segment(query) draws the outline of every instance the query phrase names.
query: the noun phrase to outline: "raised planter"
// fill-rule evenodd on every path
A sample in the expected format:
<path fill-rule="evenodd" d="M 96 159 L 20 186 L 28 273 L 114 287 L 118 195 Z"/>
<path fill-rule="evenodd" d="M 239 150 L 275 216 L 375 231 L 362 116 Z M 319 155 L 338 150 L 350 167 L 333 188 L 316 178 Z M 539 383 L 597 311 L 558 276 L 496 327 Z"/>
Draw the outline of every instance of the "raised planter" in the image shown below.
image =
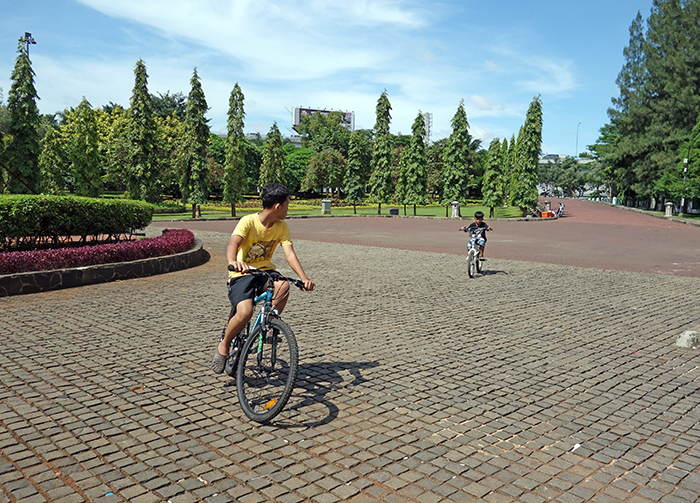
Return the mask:
<path fill-rule="evenodd" d="M 128 279 L 144 277 L 176 271 L 197 266 L 208 261 L 209 255 L 200 240 L 195 239 L 195 244 L 193 248 L 187 251 L 171 255 L 142 259 L 134 261 L 95 265 L 76 268 L 45 271 L 37 271 L 4 275 L 0 275 L 0 297 L 41 292 Z"/>

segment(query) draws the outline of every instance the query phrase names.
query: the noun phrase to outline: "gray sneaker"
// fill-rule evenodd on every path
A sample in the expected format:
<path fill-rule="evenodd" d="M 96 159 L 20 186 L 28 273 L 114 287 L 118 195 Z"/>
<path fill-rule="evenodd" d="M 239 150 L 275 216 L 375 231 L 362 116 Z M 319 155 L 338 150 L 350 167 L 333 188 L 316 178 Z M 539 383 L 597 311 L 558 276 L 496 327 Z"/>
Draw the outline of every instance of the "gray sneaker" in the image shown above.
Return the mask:
<path fill-rule="evenodd" d="M 224 369 L 227 356 L 219 354 L 218 349 L 217 349 L 212 359 L 211 367 L 214 373 L 221 374 Z"/>

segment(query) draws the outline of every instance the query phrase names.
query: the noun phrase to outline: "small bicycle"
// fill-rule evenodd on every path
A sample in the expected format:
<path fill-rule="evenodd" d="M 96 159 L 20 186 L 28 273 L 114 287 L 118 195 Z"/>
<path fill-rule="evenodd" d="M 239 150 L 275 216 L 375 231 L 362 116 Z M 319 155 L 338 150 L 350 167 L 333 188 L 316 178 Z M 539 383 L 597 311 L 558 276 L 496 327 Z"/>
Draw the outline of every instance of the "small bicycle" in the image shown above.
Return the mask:
<path fill-rule="evenodd" d="M 469 232 L 470 239 L 467 245 L 468 252 L 466 260 L 468 274 L 470 278 L 474 277 L 476 272 L 482 272 L 482 266 L 480 246 L 478 245 L 477 240 L 483 235 L 487 228 L 480 227 L 476 228 L 468 229 L 464 232 Z M 460 228 L 459 230 L 464 230 L 464 228 Z"/>
<path fill-rule="evenodd" d="M 280 319 L 279 313 L 272 305 L 275 281 L 287 281 L 303 290 L 304 285 L 301 280 L 285 277 L 275 271 L 261 270 L 250 267 L 249 274 L 268 277 L 267 290 L 252 301 L 254 306 L 263 301 L 262 306 L 254 320 L 249 321 L 244 330 L 233 339 L 225 365 L 225 372 L 236 379 L 237 391 L 240 405 L 247 417 L 259 423 L 267 423 L 280 413 L 286 404 L 292 393 L 298 370 L 298 348 L 296 339 L 290 327 Z M 234 314 L 232 309 L 229 319 Z M 231 265 L 228 270 L 233 270 Z"/>

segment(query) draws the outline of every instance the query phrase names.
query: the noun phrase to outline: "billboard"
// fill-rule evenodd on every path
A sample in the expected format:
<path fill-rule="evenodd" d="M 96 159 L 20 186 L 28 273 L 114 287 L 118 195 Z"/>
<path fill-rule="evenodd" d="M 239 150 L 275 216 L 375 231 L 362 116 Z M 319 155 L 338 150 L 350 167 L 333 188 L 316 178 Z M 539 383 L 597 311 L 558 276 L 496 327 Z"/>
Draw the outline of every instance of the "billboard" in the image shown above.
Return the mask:
<path fill-rule="evenodd" d="M 320 113 L 327 116 L 332 112 L 340 112 L 342 115 L 341 124 L 353 131 L 354 131 L 355 125 L 355 117 L 354 112 L 345 112 L 338 110 L 316 109 L 300 107 L 294 107 L 292 111 L 292 126 L 294 130 L 298 132 L 298 127 L 303 117 L 307 117 L 314 113 Z"/>

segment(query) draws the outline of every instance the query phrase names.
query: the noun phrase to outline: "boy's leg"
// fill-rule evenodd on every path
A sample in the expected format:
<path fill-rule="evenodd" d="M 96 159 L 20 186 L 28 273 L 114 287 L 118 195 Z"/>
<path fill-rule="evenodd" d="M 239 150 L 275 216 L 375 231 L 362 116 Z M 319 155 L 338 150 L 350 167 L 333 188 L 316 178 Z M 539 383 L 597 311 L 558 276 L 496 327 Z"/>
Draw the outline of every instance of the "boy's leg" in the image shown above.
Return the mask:
<path fill-rule="evenodd" d="M 252 316 L 253 312 L 253 305 L 251 299 L 247 299 L 238 303 L 236 307 L 236 311 L 233 317 L 229 321 L 226 328 L 224 338 L 218 345 L 217 350 L 220 355 L 228 355 L 231 342 L 235 336 L 241 332 Z"/>
<path fill-rule="evenodd" d="M 286 281 L 275 281 L 275 288 L 273 300 L 273 305 L 281 314 L 286 305 L 289 295 L 289 283 Z"/>

